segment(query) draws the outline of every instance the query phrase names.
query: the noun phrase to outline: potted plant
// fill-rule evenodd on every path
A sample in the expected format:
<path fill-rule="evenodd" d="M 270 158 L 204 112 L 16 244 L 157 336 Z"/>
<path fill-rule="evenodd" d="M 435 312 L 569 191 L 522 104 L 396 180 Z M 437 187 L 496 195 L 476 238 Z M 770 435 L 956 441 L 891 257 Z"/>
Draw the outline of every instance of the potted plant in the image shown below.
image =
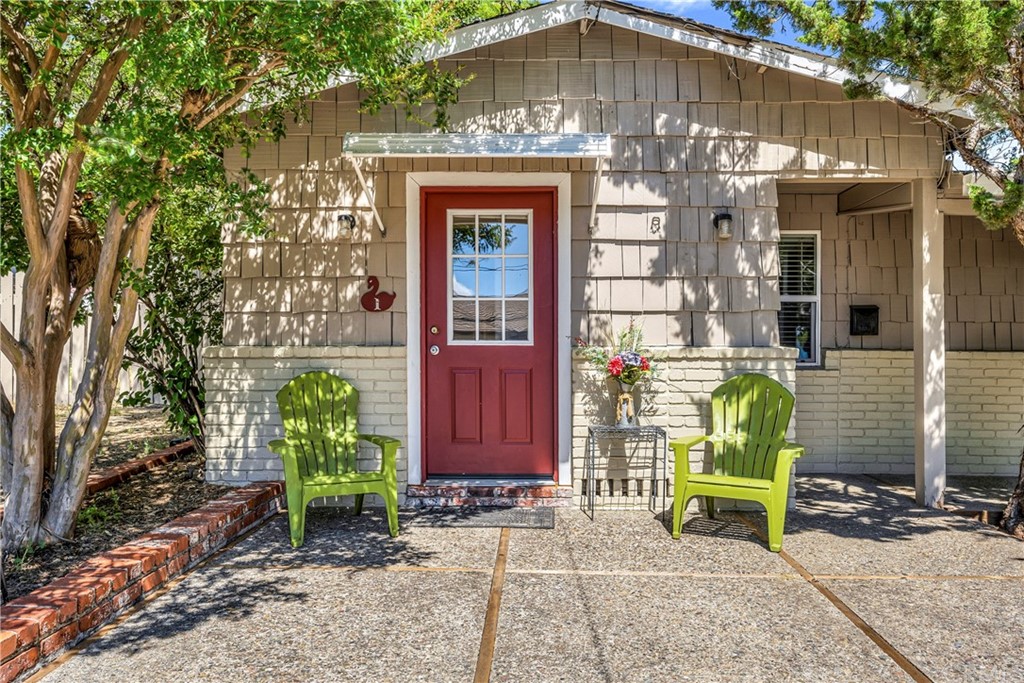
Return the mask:
<path fill-rule="evenodd" d="M 643 330 L 631 319 L 629 325 L 615 336 L 615 343 L 611 349 L 602 346 L 590 344 L 578 337 L 575 341 L 580 353 L 589 363 L 605 372 L 607 378 L 617 381 L 619 392 L 616 405 L 617 427 L 633 427 L 635 416 L 633 393 L 635 385 L 652 376 L 654 371 L 650 358 L 650 352 L 643 346 Z"/>

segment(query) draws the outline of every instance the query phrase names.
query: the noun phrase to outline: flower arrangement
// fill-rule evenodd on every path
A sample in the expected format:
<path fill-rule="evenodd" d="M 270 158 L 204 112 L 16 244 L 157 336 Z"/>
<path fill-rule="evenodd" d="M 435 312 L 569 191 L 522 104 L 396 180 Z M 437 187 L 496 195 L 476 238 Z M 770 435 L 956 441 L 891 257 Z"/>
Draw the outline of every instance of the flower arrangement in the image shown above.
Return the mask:
<path fill-rule="evenodd" d="M 616 336 L 616 343 L 612 349 L 589 344 L 580 338 L 575 339 L 578 348 L 584 357 L 593 365 L 606 371 L 609 377 L 618 381 L 623 385 L 634 385 L 646 378 L 653 375 L 654 371 L 650 359 L 650 353 L 643 345 L 643 333 L 632 318 L 628 327 L 620 331 Z"/>

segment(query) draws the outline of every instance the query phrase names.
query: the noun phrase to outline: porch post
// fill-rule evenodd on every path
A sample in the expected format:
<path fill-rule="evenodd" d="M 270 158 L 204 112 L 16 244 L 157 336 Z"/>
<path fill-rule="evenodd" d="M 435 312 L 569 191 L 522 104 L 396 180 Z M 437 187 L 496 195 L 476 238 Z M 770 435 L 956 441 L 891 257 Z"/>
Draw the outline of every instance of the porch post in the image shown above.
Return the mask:
<path fill-rule="evenodd" d="M 946 481 L 945 355 L 944 274 L 944 215 L 938 210 L 935 178 L 920 178 L 912 181 L 913 228 L 914 346 L 915 445 L 916 503 L 930 507 L 941 507 Z"/>

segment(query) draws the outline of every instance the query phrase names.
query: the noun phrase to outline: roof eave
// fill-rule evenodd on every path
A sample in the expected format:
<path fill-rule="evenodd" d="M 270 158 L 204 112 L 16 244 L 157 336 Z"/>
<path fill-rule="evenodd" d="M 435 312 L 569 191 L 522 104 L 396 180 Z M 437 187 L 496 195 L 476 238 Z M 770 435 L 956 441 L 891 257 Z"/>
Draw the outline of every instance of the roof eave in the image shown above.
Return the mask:
<path fill-rule="evenodd" d="M 416 57 L 423 61 L 438 60 L 484 46 L 528 35 L 585 19 L 600 22 L 802 76 L 841 85 L 855 75 L 836 64 L 833 59 L 806 51 L 786 48 L 752 37 L 745 45 L 734 39 L 739 34 L 710 30 L 700 33 L 681 26 L 674 26 L 655 20 L 664 16 L 638 8 L 629 14 L 617 10 L 613 5 L 595 5 L 588 2 L 554 2 L 457 29 L 446 40 L 425 46 Z M 872 74 L 872 80 L 886 97 L 905 100 L 933 110 L 971 119 L 972 115 L 949 98 L 938 101 L 930 101 L 926 90 L 921 84 L 899 80 L 882 73 Z M 335 87 L 357 80 L 353 74 L 342 74 L 328 86 Z"/>

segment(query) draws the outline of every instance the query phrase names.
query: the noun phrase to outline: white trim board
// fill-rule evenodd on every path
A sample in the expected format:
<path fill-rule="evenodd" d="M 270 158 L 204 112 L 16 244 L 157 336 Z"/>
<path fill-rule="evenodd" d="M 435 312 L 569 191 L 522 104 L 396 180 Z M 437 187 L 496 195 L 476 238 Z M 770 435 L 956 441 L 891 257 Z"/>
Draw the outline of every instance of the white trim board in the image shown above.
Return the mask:
<path fill-rule="evenodd" d="M 556 242 L 558 319 L 555 335 L 558 373 L 556 398 L 558 435 L 557 452 L 558 481 L 560 485 L 571 485 L 571 366 L 572 362 L 570 338 L 571 280 L 568 266 L 571 243 L 571 173 L 411 172 L 406 175 L 407 274 L 407 355 L 408 405 L 408 485 L 423 484 L 422 457 L 422 318 L 419 304 L 422 284 L 420 230 L 420 188 L 435 186 L 464 187 L 555 187 L 557 191 L 557 231 Z"/>
<path fill-rule="evenodd" d="M 809 53 L 793 52 L 758 41 L 752 37 L 749 45 L 737 45 L 712 36 L 670 26 L 635 15 L 624 14 L 608 8 L 601 8 L 594 18 L 601 22 L 731 57 L 800 75 L 841 85 L 854 74 L 840 67 L 830 58 Z M 968 118 L 973 118 L 949 98 L 930 103 L 927 91 L 918 83 L 897 80 L 883 73 L 876 72 L 868 77 L 888 97 L 903 99 L 938 111 L 949 112 Z"/>
<path fill-rule="evenodd" d="M 422 158 L 439 157 L 451 158 L 508 157 L 595 158 L 599 163 L 612 154 L 611 134 L 605 133 L 502 133 L 395 133 L 375 134 L 356 132 L 346 132 L 343 137 L 342 154 L 347 158 L 400 157 Z"/>
<path fill-rule="evenodd" d="M 680 17 L 681 26 L 671 26 L 661 21 L 671 21 L 670 17 L 647 12 L 641 7 L 635 7 L 635 14 L 618 11 L 613 7 L 580 0 L 563 0 L 538 6 L 455 30 L 446 40 L 426 46 L 417 54 L 416 59 L 424 61 L 438 60 L 470 50 L 583 20 L 599 22 L 791 73 L 841 85 L 853 74 L 837 65 L 833 59 L 807 51 L 785 48 L 749 36 L 747 44 L 736 44 L 736 39 L 729 41 L 719 36 L 719 29 L 710 25 L 704 31 L 686 28 L 686 24 L 701 25 Z M 970 120 L 974 116 L 949 98 L 933 102 L 929 100 L 927 92 L 920 83 L 900 80 L 876 71 L 867 78 L 880 87 L 883 94 L 889 97 L 904 99 L 940 112 L 948 112 Z M 330 81 L 328 89 L 357 80 L 354 75 L 345 73 Z"/>

